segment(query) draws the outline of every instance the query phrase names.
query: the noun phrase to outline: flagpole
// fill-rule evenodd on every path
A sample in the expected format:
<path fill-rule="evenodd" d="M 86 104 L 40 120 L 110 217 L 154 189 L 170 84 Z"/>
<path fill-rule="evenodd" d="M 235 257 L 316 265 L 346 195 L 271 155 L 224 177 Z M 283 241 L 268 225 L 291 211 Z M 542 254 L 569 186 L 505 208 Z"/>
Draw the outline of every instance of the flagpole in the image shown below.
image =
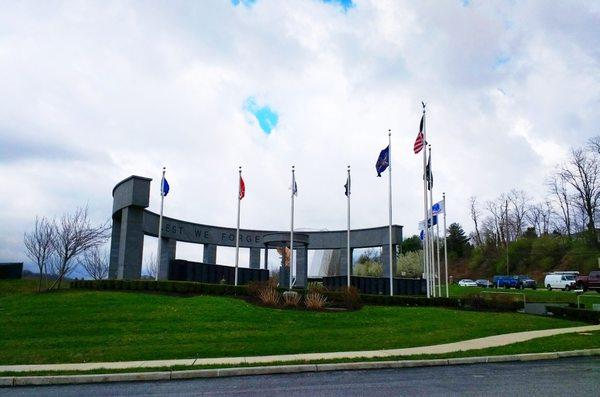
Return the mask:
<path fill-rule="evenodd" d="M 292 290 L 292 272 L 294 260 L 293 244 L 294 242 L 293 238 L 294 228 L 294 208 L 295 186 L 295 167 L 293 164 L 292 169 L 292 187 L 291 192 L 292 190 L 291 199 L 291 217 L 290 240 L 290 250 L 289 273 L 289 289 Z"/>
<path fill-rule="evenodd" d="M 239 254 L 239 244 L 240 222 L 240 215 L 241 199 L 240 195 L 241 189 L 242 168 L 240 165 L 239 169 L 238 188 L 237 218 L 236 239 L 235 265 L 235 276 L 234 285 L 237 286 L 238 284 L 238 276 Z"/>
<path fill-rule="evenodd" d="M 392 240 L 392 172 L 391 149 L 391 130 L 388 130 L 388 138 L 389 142 L 388 146 L 389 180 L 389 259 L 390 281 L 390 296 L 393 296 L 393 265 Z"/>
<path fill-rule="evenodd" d="M 350 204 L 351 206 L 350 199 L 351 190 L 350 169 L 350 165 L 348 165 L 347 170 L 347 189 L 346 187 L 347 193 L 347 287 L 349 288 L 351 285 L 351 259 L 350 238 L 350 227 L 351 223 L 350 214 Z"/>
<path fill-rule="evenodd" d="M 449 297 L 449 289 L 448 282 L 449 284 L 448 272 L 447 253 L 446 234 L 447 236 L 446 227 L 446 201 L 445 192 L 443 192 L 443 203 L 444 217 L 443 221 L 444 235 L 444 255 L 445 269 L 446 291 L 446 297 Z"/>
<path fill-rule="evenodd" d="M 427 156 L 427 150 L 423 150 L 423 183 L 424 217 L 425 226 L 424 229 L 424 240 L 423 245 L 424 269 L 426 276 L 426 290 L 427 298 L 431 298 L 430 283 L 430 279 L 428 251 L 429 251 L 428 246 L 429 242 L 428 233 L 428 226 L 429 220 L 428 216 L 427 193 L 427 178 L 426 174 Z M 427 140 L 426 127 L 426 107 L 423 102 L 423 139 L 426 145 Z"/>
<path fill-rule="evenodd" d="M 440 297 L 442 296 L 441 285 L 441 271 L 440 266 L 441 268 L 440 261 L 440 244 L 439 239 L 440 241 L 439 228 L 439 219 L 436 223 L 436 248 L 437 262 L 438 284 L 438 296 Z M 436 217 L 438 216 L 437 214 Z"/>
<path fill-rule="evenodd" d="M 433 297 L 437 296 L 436 287 L 436 274 L 435 263 L 434 240 L 433 242 L 434 235 L 433 214 L 431 210 L 431 214 L 430 237 L 430 265 L 432 276 L 432 281 Z M 428 178 L 432 179 L 431 178 L 432 171 L 431 152 L 431 145 L 428 145 L 429 155 L 429 173 Z M 433 186 L 430 186 L 429 191 L 429 208 L 431 208 L 433 204 L 432 193 Z"/>
<path fill-rule="evenodd" d="M 161 259 L 162 237 L 162 223 L 163 219 L 164 199 L 164 183 L 165 177 L 166 167 L 163 167 L 161 180 L 160 187 L 161 200 L 159 220 L 158 240 L 157 255 L 156 264 L 157 262 L 155 280 L 158 281 L 159 279 L 159 274 Z"/>

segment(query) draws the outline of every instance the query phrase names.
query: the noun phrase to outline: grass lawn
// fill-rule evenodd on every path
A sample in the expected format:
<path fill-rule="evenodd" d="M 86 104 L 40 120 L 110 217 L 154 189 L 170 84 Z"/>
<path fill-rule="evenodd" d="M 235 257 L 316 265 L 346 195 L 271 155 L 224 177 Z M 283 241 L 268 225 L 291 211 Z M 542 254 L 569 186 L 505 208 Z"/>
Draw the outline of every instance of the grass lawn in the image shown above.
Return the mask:
<path fill-rule="evenodd" d="M 357 312 L 312 312 L 263 308 L 233 298 L 202 296 L 188 298 L 140 293 L 67 290 L 53 293 L 0 293 L 0 364 L 22 364 L 218 357 L 398 348 L 444 343 L 510 332 L 581 325 L 571 321 L 512 313 L 485 313 L 433 308 L 368 306 Z M 1 291 L 6 283 L 0 283 Z"/>
<path fill-rule="evenodd" d="M 527 302 L 550 302 L 573 303 L 577 303 L 577 294 L 572 291 L 562 291 L 556 290 L 550 291 L 539 288 L 535 290 L 530 289 L 518 290 L 514 289 L 469 287 L 461 287 L 455 284 L 451 284 L 449 290 L 450 297 L 463 297 L 475 294 L 480 294 L 484 296 L 493 293 L 511 293 L 517 299 L 522 300 L 522 294 L 525 294 Z M 600 304 L 600 294 L 594 291 L 589 291 L 580 296 L 580 303 L 588 305 L 595 303 Z M 442 293 L 445 297 L 445 284 L 442 287 Z"/>

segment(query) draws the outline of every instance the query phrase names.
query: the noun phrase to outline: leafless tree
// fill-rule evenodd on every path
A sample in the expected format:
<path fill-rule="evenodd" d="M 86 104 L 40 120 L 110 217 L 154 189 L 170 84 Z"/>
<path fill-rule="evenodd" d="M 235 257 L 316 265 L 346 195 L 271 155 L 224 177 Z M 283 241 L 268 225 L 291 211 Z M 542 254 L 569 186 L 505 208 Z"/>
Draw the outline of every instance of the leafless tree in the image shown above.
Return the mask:
<path fill-rule="evenodd" d="M 481 234 L 479 230 L 478 220 L 480 216 L 480 212 L 477 205 L 477 200 L 475 196 L 470 196 L 470 207 L 471 217 L 474 223 L 475 231 L 474 235 L 474 239 L 475 245 L 480 246 L 482 245 L 482 241 Z"/>
<path fill-rule="evenodd" d="M 512 226 L 514 238 L 516 239 L 522 235 L 524 227 L 524 222 L 526 218 L 528 208 L 527 204 L 530 199 L 529 198 L 524 191 L 512 189 L 506 196 L 506 198 L 511 208 L 511 217 L 505 221 Z M 507 211 L 505 209 L 505 217 Z"/>
<path fill-rule="evenodd" d="M 589 232 L 595 233 L 595 218 L 600 202 L 600 182 L 599 178 L 600 167 L 597 154 L 591 151 L 582 149 L 573 149 L 570 158 L 567 163 L 562 166 L 559 172 L 560 178 L 568 185 L 574 189 L 577 203 L 585 213 L 586 221 L 586 226 Z"/>
<path fill-rule="evenodd" d="M 550 228 L 552 224 L 553 219 L 554 211 L 552 204 L 548 200 L 543 202 L 534 204 L 529 206 L 526 214 L 526 218 L 529 223 L 535 230 L 537 235 L 540 236 L 549 234 Z"/>
<path fill-rule="evenodd" d="M 156 278 L 158 271 L 158 261 L 155 256 L 152 252 L 146 261 L 146 274 L 153 279 L 157 279 Z"/>
<path fill-rule="evenodd" d="M 47 271 L 48 262 L 53 254 L 53 247 L 52 242 L 54 238 L 54 232 L 55 230 L 51 221 L 44 217 L 40 218 L 36 217 L 33 230 L 29 233 L 25 233 L 24 238 L 24 243 L 26 251 L 26 255 L 33 261 L 35 262 L 39 270 L 39 281 L 38 290 L 41 290 L 43 280 Z"/>
<path fill-rule="evenodd" d="M 55 252 L 55 259 L 52 263 L 52 267 L 57 278 L 50 288 L 60 287 L 63 278 L 67 276 L 74 270 L 78 263 L 74 258 L 88 250 L 101 245 L 108 239 L 109 223 L 106 222 L 98 226 L 93 226 L 89 218 L 87 207 L 79 207 L 73 213 L 65 214 L 60 218 L 55 225 L 55 233 L 52 245 Z"/>
<path fill-rule="evenodd" d="M 100 280 L 104 279 L 108 277 L 109 265 L 107 253 L 98 246 L 95 246 L 84 252 L 83 253 L 83 257 L 80 263 L 81 265 L 88 274 L 91 277 L 95 280 Z"/>
<path fill-rule="evenodd" d="M 560 209 L 560 215 L 562 222 L 564 231 L 570 238 L 572 230 L 572 213 L 571 198 L 568 192 L 566 182 L 558 175 L 554 175 L 546 182 L 549 189 Z"/>

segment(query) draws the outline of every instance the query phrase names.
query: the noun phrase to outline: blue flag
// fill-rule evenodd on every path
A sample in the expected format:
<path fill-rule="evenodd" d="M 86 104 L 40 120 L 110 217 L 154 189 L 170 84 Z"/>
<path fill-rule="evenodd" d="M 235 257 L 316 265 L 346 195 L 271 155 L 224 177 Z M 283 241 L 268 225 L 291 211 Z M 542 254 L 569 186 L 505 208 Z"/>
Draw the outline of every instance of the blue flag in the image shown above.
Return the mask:
<path fill-rule="evenodd" d="M 166 196 L 169 193 L 170 187 L 166 179 L 167 178 L 163 178 L 162 181 L 161 194 L 162 196 Z"/>
<path fill-rule="evenodd" d="M 387 147 L 381 151 L 376 163 L 376 170 L 378 175 L 376 176 L 381 177 L 381 173 L 385 171 L 388 168 L 389 164 L 389 146 Z"/>

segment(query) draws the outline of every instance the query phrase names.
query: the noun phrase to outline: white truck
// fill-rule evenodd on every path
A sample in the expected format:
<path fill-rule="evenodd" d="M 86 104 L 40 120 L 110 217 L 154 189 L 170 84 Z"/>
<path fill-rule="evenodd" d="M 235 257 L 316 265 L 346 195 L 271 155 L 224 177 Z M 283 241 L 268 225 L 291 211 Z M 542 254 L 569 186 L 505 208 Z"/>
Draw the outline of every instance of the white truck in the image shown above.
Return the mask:
<path fill-rule="evenodd" d="M 558 289 L 567 291 L 575 289 L 576 278 L 579 272 L 575 271 L 561 271 L 549 273 L 545 276 L 544 283 L 545 287 L 550 291 L 553 289 Z"/>

